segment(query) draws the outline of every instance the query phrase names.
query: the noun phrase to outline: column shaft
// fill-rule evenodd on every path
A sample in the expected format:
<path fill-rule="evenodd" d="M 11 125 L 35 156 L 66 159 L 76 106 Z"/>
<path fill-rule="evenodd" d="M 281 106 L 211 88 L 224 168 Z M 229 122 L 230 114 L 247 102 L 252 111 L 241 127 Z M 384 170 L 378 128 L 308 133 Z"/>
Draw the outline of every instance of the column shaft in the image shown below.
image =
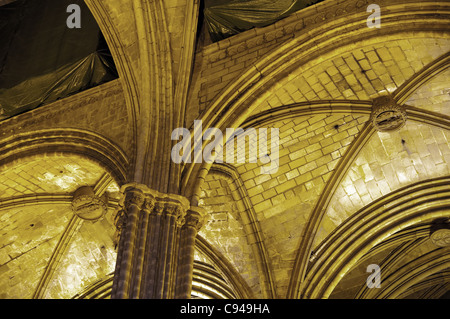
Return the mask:
<path fill-rule="evenodd" d="M 140 185 L 123 186 L 123 209 L 116 225 L 121 232 L 118 248 L 117 262 L 111 297 L 118 299 L 137 298 L 151 299 L 190 298 L 191 290 L 195 243 L 195 238 L 204 216 L 197 207 L 196 211 L 189 208 L 189 202 L 182 196 L 162 194 Z"/>
<path fill-rule="evenodd" d="M 198 207 L 189 209 L 186 217 L 185 222 L 181 230 L 180 251 L 179 251 L 177 279 L 175 298 L 180 299 L 186 299 L 190 298 L 191 294 L 195 247 L 195 242 L 198 231 L 204 223 L 206 215 L 204 211 Z"/>

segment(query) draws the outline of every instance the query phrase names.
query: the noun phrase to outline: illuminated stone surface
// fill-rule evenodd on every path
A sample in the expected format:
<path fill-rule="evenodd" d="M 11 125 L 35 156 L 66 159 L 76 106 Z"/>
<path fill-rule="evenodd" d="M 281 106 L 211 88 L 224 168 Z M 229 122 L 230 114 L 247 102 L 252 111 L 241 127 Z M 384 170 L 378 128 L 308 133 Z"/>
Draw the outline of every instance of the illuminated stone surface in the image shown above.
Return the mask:
<path fill-rule="evenodd" d="M 239 209 L 243 207 L 241 202 L 236 203 L 232 196 L 230 188 L 235 185 L 228 185 L 227 181 L 217 176 L 208 176 L 205 185 L 205 189 L 201 201 L 202 205 L 211 217 L 204 227 L 200 230 L 199 234 L 205 238 L 211 238 L 211 244 L 215 246 L 220 252 L 226 256 L 230 256 L 230 260 L 242 276 L 248 283 L 256 295 L 261 297 L 259 278 L 254 255 L 249 244 L 249 237 L 246 233 L 244 227 L 244 221 L 241 215 L 245 213 Z"/>
<path fill-rule="evenodd" d="M 450 245 L 450 230 L 448 229 L 441 229 L 439 230 L 438 230 L 431 235 L 431 239 L 433 243 L 437 246 L 441 247 L 445 247 Z"/>

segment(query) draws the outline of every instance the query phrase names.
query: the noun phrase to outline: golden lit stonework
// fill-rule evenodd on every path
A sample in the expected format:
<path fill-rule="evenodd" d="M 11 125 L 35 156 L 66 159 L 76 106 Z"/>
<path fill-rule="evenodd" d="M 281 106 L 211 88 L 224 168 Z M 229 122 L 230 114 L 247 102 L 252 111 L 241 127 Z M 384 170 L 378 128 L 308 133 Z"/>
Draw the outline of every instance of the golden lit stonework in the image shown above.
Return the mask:
<path fill-rule="evenodd" d="M 394 131 L 399 129 L 403 127 L 406 123 L 407 118 L 405 108 L 402 106 L 397 104 L 395 100 L 389 95 L 376 98 L 373 102 L 373 106 L 371 118 L 373 124 L 376 129 L 381 132 Z"/>
<path fill-rule="evenodd" d="M 450 38 L 449 21 L 450 1 L 290 0 L 151 0 L 77 0 L 0 0 L 0 105 L 0 299 L 236 299 L 258 300 L 299 299 L 446 299 L 450 297 Z M 223 32 L 228 18 L 233 35 L 216 41 L 210 33 Z M 184 317 L 171 305 L 162 309 L 166 318 Z M 266 26 L 254 25 L 269 16 L 281 17 Z M 239 21 L 248 18 L 253 21 L 244 32 Z M 272 318 L 284 317 L 277 309 L 270 308 Z M 234 310 L 232 300 L 221 313 Z M 78 3 L 81 21 L 73 8 L 72 3 Z M 315 3 L 300 9 L 297 4 Z"/>

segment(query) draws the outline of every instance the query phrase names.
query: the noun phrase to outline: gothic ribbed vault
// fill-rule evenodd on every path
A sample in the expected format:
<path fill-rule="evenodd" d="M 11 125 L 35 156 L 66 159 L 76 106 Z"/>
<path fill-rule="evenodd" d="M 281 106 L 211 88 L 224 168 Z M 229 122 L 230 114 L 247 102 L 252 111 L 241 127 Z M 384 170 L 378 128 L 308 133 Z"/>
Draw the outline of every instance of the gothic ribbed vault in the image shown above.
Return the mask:
<path fill-rule="evenodd" d="M 85 0 L 103 35 L 116 65 L 119 78 L 0 122 L 0 298 L 110 298 L 118 253 L 117 215 L 124 208 L 122 188 L 130 183 L 143 184 L 159 196 L 170 194 L 193 209 L 200 206 L 207 216 L 196 238 L 192 278 L 191 298 L 442 298 L 450 289 L 449 231 L 450 227 L 450 3 L 408 0 L 366 0 L 322 1 L 265 27 L 254 28 L 211 44 L 199 14 L 200 1 Z M 204 134 L 207 128 L 279 129 L 279 166 L 276 172 L 261 175 L 262 163 L 174 163 L 171 159 L 173 129 L 186 127 L 194 138 L 194 120 L 202 120 Z M 386 97 L 407 115 L 405 123 L 395 131 L 380 131 L 371 118 L 376 105 Z M 366 7 L 375 2 L 382 8 L 381 28 L 368 28 Z M 94 220 L 83 219 L 76 212 L 80 200 L 88 200 L 103 216 Z M 367 288 L 367 266 L 374 264 L 381 266 L 381 289 Z M 90 195 L 78 196 L 77 189 L 88 186 Z M 189 155 L 197 154 L 193 144 Z"/>

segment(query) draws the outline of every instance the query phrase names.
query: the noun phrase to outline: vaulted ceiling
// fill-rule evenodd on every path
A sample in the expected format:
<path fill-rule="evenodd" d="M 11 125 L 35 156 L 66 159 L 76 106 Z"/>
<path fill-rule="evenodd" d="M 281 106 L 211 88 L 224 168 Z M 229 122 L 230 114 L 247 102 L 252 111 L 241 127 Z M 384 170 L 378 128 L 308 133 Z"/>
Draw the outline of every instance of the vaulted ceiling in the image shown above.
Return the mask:
<path fill-rule="evenodd" d="M 190 6 L 183 1 L 161 1 L 153 13 L 159 27 L 142 23 L 141 8 L 116 0 L 103 4 L 86 1 L 109 44 L 120 78 L 0 123 L 0 298 L 108 298 L 116 259 L 114 217 L 123 183 L 137 178 L 153 183 L 154 187 L 180 193 L 207 210 L 208 221 L 198 234 L 194 271 L 193 298 L 442 298 L 450 290 L 450 248 L 448 242 L 450 210 L 450 41 L 449 3 L 380 1 L 383 25 L 379 30 L 366 27 L 368 1 L 321 2 L 266 27 L 252 29 L 216 43 L 204 42 L 204 34 L 197 34 L 197 43 L 189 40 L 199 27 L 189 18 Z M 162 153 L 171 142 L 169 124 L 158 130 L 155 122 L 166 120 L 165 113 L 177 125 L 191 128 L 194 119 L 201 119 L 205 127 L 279 128 L 279 169 L 271 174 L 261 174 L 262 163 L 215 163 L 208 166 L 191 163 L 174 170 Z M 387 95 L 404 108 L 408 119 L 399 130 L 384 132 L 376 130 L 371 117 L 374 101 Z M 83 186 L 90 186 L 96 197 L 106 198 L 104 216 L 96 221 L 83 220 L 73 213 L 74 193 Z M 381 289 L 367 288 L 368 266 L 373 264 L 381 266 Z M 146 28 L 153 30 L 152 36 L 166 45 L 158 54 L 143 35 Z M 145 110 L 145 101 L 158 104 L 158 109 Z M 172 66 L 157 71 L 152 63 Z M 144 73 L 159 72 L 156 80 Z M 159 144 L 162 149 L 147 153 Z M 192 45 L 183 49 L 183 40 Z"/>

